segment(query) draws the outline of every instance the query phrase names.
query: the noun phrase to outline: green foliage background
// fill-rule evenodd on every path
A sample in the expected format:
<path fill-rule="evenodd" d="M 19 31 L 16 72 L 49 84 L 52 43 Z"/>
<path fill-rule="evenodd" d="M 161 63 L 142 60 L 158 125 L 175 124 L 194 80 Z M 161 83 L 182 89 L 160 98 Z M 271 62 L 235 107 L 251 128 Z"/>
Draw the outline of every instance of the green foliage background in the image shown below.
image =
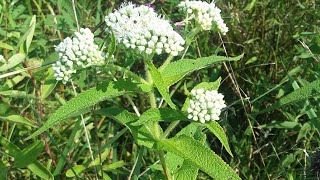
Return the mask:
<path fill-rule="evenodd" d="M 298 1 L 269 1 L 265 0 L 235 1 L 217 1 L 217 6 L 221 8 L 224 19 L 229 28 L 227 35 L 220 38 L 217 34 L 206 32 L 200 33 L 189 49 L 186 58 L 194 59 L 211 55 L 234 56 L 245 54 L 241 61 L 226 63 L 193 73 L 169 89 L 175 93 L 172 99 L 175 104 L 182 106 L 186 97 L 185 88 L 190 89 L 202 81 L 214 81 L 221 75 L 222 81 L 219 91 L 224 94 L 228 107 L 219 123 L 227 133 L 233 157 L 225 150 L 216 137 L 207 133 L 207 145 L 223 159 L 244 179 L 307 179 L 314 178 L 310 165 L 312 156 L 320 145 L 319 137 L 320 123 L 319 83 L 313 83 L 315 91 L 298 102 L 287 100 L 288 103 L 277 104 L 281 98 L 319 79 L 320 73 L 320 3 L 314 0 Z M 38 167 L 40 163 L 52 170 L 51 159 L 45 151 L 43 142 L 24 141 L 34 130 L 41 118 L 37 112 L 39 96 L 41 92 L 44 116 L 51 114 L 59 107 L 74 96 L 71 86 L 58 84 L 53 86 L 52 72 L 44 68 L 38 68 L 15 75 L 0 79 L 0 134 L 2 138 L 0 142 L 0 179 L 7 175 L 9 179 L 36 178 L 32 169 L 38 168 L 38 177 L 46 178 L 46 170 Z M 58 57 L 53 48 L 64 38 L 71 35 L 76 29 L 70 1 L 28 0 L 24 1 L 12 0 L 0 0 L 0 52 L 7 60 L 20 49 L 20 43 L 29 29 L 29 24 L 35 14 L 37 21 L 30 48 L 22 47 L 23 51 L 28 51 L 27 63 L 22 67 L 44 66 L 53 62 Z M 83 116 L 87 121 L 87 127 L 90 131 L 92 148 L 97 154 L 96 159 L 108 162 L 103 167 L 112 179 L 122 179 L 128 176 L 137 158 L 142 158 L 142 163 L 137 165 L 143 170 L 150 168 L 142 178 L 161 178 L 160 165 L 149 165 L 155 163 L 157 159 L 155 153 L 140 149 L 133 142 L 131 134 L 120 125 L 106 116 L 101 115 L 96 106 Z M 46 137 L 60 169 L 52 174 L 58 178 L 64 178 L 71 173 L 64 159 L 69 159 L 71 167 L 77 164 L 75 171 L 80 172 L 83 165 L 92 167 L 81 175 L 86 178 L 94 178 L 94 164 L 89 165 L 90 160 L 82 130 L 73 131 L 80 124 L 66 121 L 49 130 L 51 135 Z M 95 35 L 101 39 L 106 36 L 103 23 L 104 16 L 119 6 L 120 2 L 106 1 L 99 0 L 95 1 L 77 0 L 76 5 L 80 25 L 96 30 Z M 89 69 L 80 73 L 75 81 L 78 93 L 84 91 L 105 79 L 114 78 L 105 71 L 98 73 L 96 69 Z M 124 47 L 119 46 L 120 51 L 115 54 L 116 59 L 122 59 L 117 64 L 142 74 L 144 67 L 139 54 L 133 51 L 126 51 Z M 178 21 L 182 18 L 177 9 L 178 0 L 154 1 L 152 7 L 166 16 Z M 134 111 L 125 97 L 118 97 L 100 104 L 98 108 L 105 108 L 125 106 L 128 111 Z M 28 157 L 28 148 L 39 149 L 37 160 L 31 159 L 27 168 L 19 168 L 18 155 L 23 154 Z M 133 99 L 143 113 L 148 107 L 147 96 L 138 96 Z M 201 172 L 197 179 L 210 179 L 206 174 Z M 176 130 L 177 132 L 188 123 L 181 123 Z M 157 65 L 163 57 L 159 57 L 153 61 Z M 144 4 L 149 3 L 144 1 L 136 1 L 136 3 Z M 44 89 L 37 89 L 42 82 Z M 2 75 L 10 71 L 1 71 Z M 89 110 L 84 109 L 80 114 Z M 122 73 L 115 76 L 121 77 Z M 72 120 L 79 118 L 74 116 Z"/>

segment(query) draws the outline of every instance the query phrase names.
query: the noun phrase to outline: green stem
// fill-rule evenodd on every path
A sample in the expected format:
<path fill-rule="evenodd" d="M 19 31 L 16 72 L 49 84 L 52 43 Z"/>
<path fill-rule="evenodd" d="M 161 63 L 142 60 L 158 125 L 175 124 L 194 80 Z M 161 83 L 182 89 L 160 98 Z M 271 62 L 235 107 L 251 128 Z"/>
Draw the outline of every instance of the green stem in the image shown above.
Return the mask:
<path fill-rule="evenodd" d="M 173 122 L 169 125 L 165 131 L 161 136 L 160 139 L 166 138 L 173 129 L 178 125 L 180 121 L 175 121 Z"/>
<path fill-rule="evenodd" d="M 157 151 L 158 156 L 159 154 L 160 161 L 162 165 L 164 171 L 164 175 L 165 175 L 167 180 L 170 180 L 169 172 L 165 162 L 165 155 L 164 151 L 160 150 L 161 151 Z M 161 128 L 158 123 L 157 121 L 151 123 L 153 123 L 154 138 L 155 136 L 156 140 L 160 140 L 161 133 L 160 128 Z M 152 63 L 151 60 L 151 58 L 149 58 L 144 62 L 146 62 L 145 67 L 146 65 L 146 72 L 147 80 L 149 84 L 153 84 L 153 80 L 150 72 L 149 71 L 148 64 Z M 154 87 L 149 93 L 149 97 L 151 108 L 157 108 L 155 95 L 154 91 Z M 167 58 L 168 61 L 170 62 L 169 58 Z"/>

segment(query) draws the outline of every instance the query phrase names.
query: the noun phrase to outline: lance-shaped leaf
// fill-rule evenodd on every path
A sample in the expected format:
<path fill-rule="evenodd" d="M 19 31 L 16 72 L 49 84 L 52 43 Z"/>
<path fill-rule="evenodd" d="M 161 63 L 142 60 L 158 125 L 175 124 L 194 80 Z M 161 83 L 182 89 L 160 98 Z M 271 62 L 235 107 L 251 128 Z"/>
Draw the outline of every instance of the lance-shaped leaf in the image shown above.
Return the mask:
<path fill-rule="evenodd" d="M 114 82 L 111 81 L 102 83 L 95 88 L 90 89 L 80 94 L 66 103 L 61 107 L 53 114 L 49 118 L 42 127 L 35 132 L 30 136 L 26 139 L 32 138 L 42 133 L 53 126 L 59 122 L 61 122 L 67 118 L 73 116 L 79 111 L 81 111 L 98 103 L 102 101 L 126 94 L 140 91 L 136 84 L 130 81 L 122 80 L 118 81 Z"/>
<path fill-rule="evenodd" d="M 238 175 L 234 172 L 232 168 L 225 163 L 222 159 L 211 150 L 204 146 L 201 142 L 197 141 L 190 137 L 185 135 L 180 136 L 169 139 L 167 139 L 157 142 L 158 148 L 174 153 L 191 163 L 193 166 L 197 167 L 201 170 L 206 173 L 211 177 L 215 179 L 223 180 L 236 179 L 240 179 Z"/>
<path fill-rule="evenodd" d="M 233 156 L 230 148 L 229 145 L 227 137 L 223 129 L 219 124 L 219 123 L 215 121 L 211 121 L 211 122 L 206 124 L 206 127 L 218 138 L 221 143 L 226 149 L 228 153 L 232 156 Z"/>
<path fill-rule="evenodd" d="M 169 94 L 168 87 L 167 88 L 166 83 L 163 78 L 160 72 L 159 72 L 151 61 L 147 61 L 148 68 L 153 80 L 155 85 L 157 88 L 159 92 L 172 109 L 176 109 L 176 107 L 174 103 L 172 101 Z"/>
<path fill-rule="evenodd" d="M 31 126 L 32 127 L 36 127 L 36 126 L 33 122 L 26 118 L 18 115 L 10 115 L 6 116 L 0 116 L 0 121 L 4 121 L 8 122 L 15 123 L 23 125 Z"/>
<path fill-rule="evenodd" d="M 274 110 L 282 106 L 297 102 L 299 101 L 306 100 L 313 97 L 318 96 L 320 95 L 320 79 L 315 81 L 314 81 L 309 84 L 308 84 L 305 86 L 296 90 L 282 98 L 276 103 L 270 107 L 263 110 L 257 113 L 258 114 L 260 114 Z"/>
<path fill-rule="evenodd" d="M 139 120 L 131 124 L 137 126 L 138 126 L 150 121 L 161 121 L 170 122 L 178 120 L 187 120 L 187 117 L 181 111 L 169 108 L 151 108 L 145 112 L 140 116 Z"/>
<path fill-rule="evenodd" d="M 166 155 L 166 163 L 171 173 L 173 178 L 177 180 L 186 180 L 184 179 L 195 180 L 197 177 L 199 168 L 196 167 L 192 165 L 192 163 L 187 160 L 185 160 L 177 155 L 169 151 Z M 182 129 L 181 131 L 176 134 L 176 138 L 177 137 L 181 135 L 187 135 L 203 144 L 205 143 L 206 137 L 206 135 L 201 131 L 205 128 L 199 123 L 192 123 Z"/>
<path fill-rule="evenodd" d="M 202 69 L 219 62 L 228 61 L 236 61 L 242 58 L 243 54 L 239 56 L 230 58 L 229 57 L 219 56 L 213 56 L 205 57 L 194 59 L 184 59 L 173 62 L 169 64 L 164 68 L 160 71 L 161 74 L 166 87 L 170 86 L 175 83 L 182 79 L 183 77 L 192 72 L 197 70 Z"/>
<path fill-rule="evenodd" d="M 7 63 L 2 65 L 1 67 L 0 65 L 0 72 L 3 71 L 5 71 L 18 65 L 24 60 L 26 56 L 24 55 L 26 54 L 20 53 L 13 55 L 8 61 Z"/>

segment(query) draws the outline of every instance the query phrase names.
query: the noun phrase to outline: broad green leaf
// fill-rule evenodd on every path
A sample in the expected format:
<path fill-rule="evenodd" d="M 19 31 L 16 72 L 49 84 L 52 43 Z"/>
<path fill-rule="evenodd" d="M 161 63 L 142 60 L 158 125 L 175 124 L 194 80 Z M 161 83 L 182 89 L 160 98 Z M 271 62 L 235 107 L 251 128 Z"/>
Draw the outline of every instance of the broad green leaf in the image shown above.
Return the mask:
<path fill-rule="evenodd" d="M 148 68 L 153 80 L 153 81 L 159 92 L 172 109 L 176 109 L 176 107 L 174 103 L 172 101 L 169 94 L 168 88 L 165 83 L 164 78 L 163 80 L 162 76 L 151 61 L 147 61 Z"/>
<path fill-rule="evenodd" d="M 218 138 L 221 143 L 226 149 L 229 154 L 233 157 L 231 150 L 229 146 L 228 140 L 226 135 L 223 129 L 219 124 L 219 123 L 215 121 L 211 121 L 210 123 L 206 123 L 206 127 Z"/>
<path fill-rule="evenodd" d="M 311 98 L 320 95 L 320 79 L 315 81 L 314 81 L 307 85 L 296 90 L 282 98 L 276 103 L 270 107 L 258 112 L 258 114 L 260 114 L 274 110 L 282 106 L 284 106 L 293 103 Z"/>
<path fill-rule="evenodd" d="M 43 179 L 53 179 L 53 177 L 50 171 L 47 169 L 40 163 L 36 160 L 27 166 L 27 167 L 32 173 L 38 176 Z M 14 157 L 15 158 L 19 158 L 21 152 L 22 152 L 19 147 L 18 147 L 5 138 L 1 136 L 0 137 L 0 143 L 7 154 Z"/>
<path fill-rule="evenodd" d="M 197 70 L 202 69 L 219 62 L 228 61 L 236 61 L 242 58 L 244 56 L 242 55 L 239 56 L 230 58 L 229 57 L 219 56 L 212 56 L 200 58 L 194 59 L 196 60 L 190 59 L 184 59 L 173 62 L 169 64 L 161 71 L 160 72 L 161 74 L 166 87 L 170 86 L 182 79 L 183 77 L 192 72 Z"/>
<path fill-rule="evenodd" d="M 121 167 L 125 165 L 125 163 L 122 159 L 121 161 L 115 162 L 114 163 L 102 166 L 103 170 L 106 171 L 111 171 Z"/>
<path fill-rule="evenodd" d="M 310 103 L 307 99 L 304 105 L 304 107 L 302 111 L 307 111 L 305 112 L 310 120 L 314 127 L 316 127 L 316 128 L 320 133 L 320 118 L 318 118 L 318 117 L 315 110 L 314 110 L 310 104 Z M 295 90 L 299 89 L 300 87 L 296 81 L 295 80 L 292 84 L 292 86 L 293 86 Z M 301 84 L 306 85 L 310 84 L 309 83 L 309 82 L 304 83 L 303 81 Z M 304 80 L 300 80 L 300 82 L 302 81 Z"/>
<path fill-rule="evenodd" d="M 29 25 L 29 29 L 27 33 L 26 42 L 26 50 L 27 54 L 29 52 L 29 48 L 32 41 L 35 29 L 36 21 L 36 15 L 33 15 L 32 19 L 31 20 Z"/>
<path fill-rule="evenodd" d="M 25 125 L 33 127 L 37 127 L 36 125 L 32 123 L 33 122 L 19 115 L 9 115 L 7 116 L 0 116 L 0 120 L 12 123 L 16 123 L 18 124 Z"/>
<path fill-rule="evenodd" d="M 199 169 L 197 167 L 193 166 L 192 162 L 188 161 L 184 161 L 182 165 L 179 170 L 175 173 L 175 176 L 174 176 L 176 180 L 187 180 L 185 179 L 191 180 L 195 180 L 197 179 L 198 171 Z"/>
<path fill-rule="evenodd" d="M 193 90 L 201 89 L 208 90 L 218 90 L 219 86 L 220 86 L 221 78 L 220 76 L 216 81 L 212 82 L 202 82 L 194 87 Z"/>
<path fill-rule="evenodd" d="M 197 178 L 198 172 L 198 168 L 192 165 L 192 163 L 187 160 L 185 160 L 177 155 L 171 152 L 168 152 L 166 156 L 166 163 L 171 173 L 173 178 L 179 180 L 189 179 L 192 180 Z M 192 123 L 187 126 L 183 128 L 180 132 L 177 133 L 176 137 L 177 137 L 181 135 L 186 135 L 204 144 L 206 137 L 206 135 L 202 132 L 203 126 L 198 123 Z"/>
<path fill-rule="evenodd" d="M 20 64 L 25 58 L 25 54 L 21 53 L 19 53 L 14 55 L 9 59 L 7 64 L 2 64 L 4 65 L 0 66 L 0 72 L 3 71 L 5 71 L 14 67 Z"/>
<path fill-rule="evenodd" d="M 19 153 L 19 156 L 15 157 L 15 161 L 14 163 L 16 167 L 21 168 L 25 167 L 35 161 L 40 152 L 42 151 L 45 145 L 43 141 L 37 141 L 35 142 L 24 149 Z"/>
<path fill-rule="evenodd" d="M 148 123 L 145 124 L 141 126 L 132 126 L 131 128 L 133 137 L 137 144 L 150 148 L 153 148 L 155 141 L 151 134 L 154 134 L 153 130 L 154 132 L 153 126 Z"/>
<path fill-rule="evenodd" d="M 186 135 L 181 135 L 181 136 L 163 140 L 158 142 L 157 144 L 159 148 L 174 153 L 188 161 L 192 163 L 193 166 L 197 167 L 201 170 L 206 173 L 211 177 L 215 179 L 223 180 L 236 179 L 240 179 L 236 173 L 217 155 L 211 150 L 206 147 L 201 143 Z"/>
<path fill-rule="evenodd" d="M 70 169 L 66 172 L 66 176 L 69 177 L 73 177 L 80 174 L 86 170 L 85 166 L 81 165 L 75 165 L 74 167 L 73 165 L 73 170 L 74 170 L 76 174 L 75 176 L 74 172 Z"/>
<path fill-rule="evenodd" d="M 103 83 L 94 88 L 88 90 L 80 94 L 76 97 L 72 99 L 65 104 L 61 107 L 53 114 L 49 118 L 42 127 L 35 132 L 30 136 L 26 139 L 32 138 L 42 133 L 56 124 L 68 118 L 78 111 L 92 106 L 102 101 L 109 99 L 126 94 L 140 91 L 136 84 L 130 81 L 120 80 L 119 81 L 113 82 L 111 81 Z"/>
<path fill-rule="evenodd" d="M 172 109 L 170 108 L 151 108 L 142 114 L 136 122 L 132 123 L 133 126 L 138 126 L 150 121 L 161 121 L 170 122 L 178 120 L 187 120 L 187 117 L 181 111 Z"/>

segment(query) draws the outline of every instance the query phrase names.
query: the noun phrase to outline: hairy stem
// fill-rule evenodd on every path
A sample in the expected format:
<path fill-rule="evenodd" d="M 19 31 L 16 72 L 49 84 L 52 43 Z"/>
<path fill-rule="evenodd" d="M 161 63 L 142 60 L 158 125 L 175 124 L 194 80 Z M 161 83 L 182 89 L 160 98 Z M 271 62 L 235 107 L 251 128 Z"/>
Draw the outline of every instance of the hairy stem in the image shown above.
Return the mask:
<path fill-rule="evenodd" d="M 161 151 L 157 151 L 158 156 L 159 154 L 160 161 L 162 165 L 164 172 L 164 174 L 167 180 L 171 180 L 168 169 L 166 165 L 165 159 L 165 155 L 164 151 L 160 150 Z M 160 130 L 161 127 L 159 125 L 157 121 L 153 122 L 154 137 L 158 140 L 160 140 L 161 133 Z M 154 90 L 153 88 L 149 93 L 149 97 L 151 108 L 157 108 L 156 100 Z M 145 63 L 146 69 L 147 79 L 148 83 L 153 84 L 153 80 L 146 63 L 146 65 Z M 166 59 L 170 62 L 171 59 L 170 58 Z M 148 59 L 147 61 L 152 61 L 150 60 L 152 59 Z M 149 62 L 151 63 L 153 62 Z"/>

